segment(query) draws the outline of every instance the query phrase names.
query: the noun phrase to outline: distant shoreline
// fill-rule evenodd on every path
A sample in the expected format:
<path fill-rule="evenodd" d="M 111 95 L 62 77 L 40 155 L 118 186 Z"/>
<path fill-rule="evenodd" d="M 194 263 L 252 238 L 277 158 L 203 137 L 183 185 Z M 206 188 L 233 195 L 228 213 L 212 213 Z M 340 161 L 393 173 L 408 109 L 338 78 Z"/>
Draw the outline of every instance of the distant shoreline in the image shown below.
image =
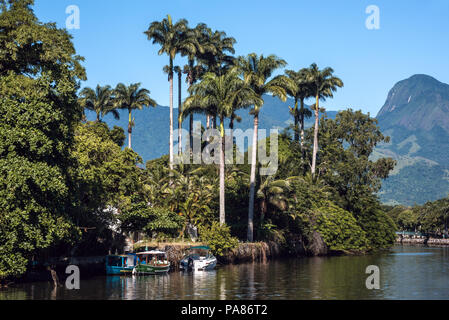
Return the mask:
<path fill-rule="evenodd" d="M 396 244 L 409 245 L 418 245 L 435 246 L 444 247 L 449 246 L 449 239 L 445 239 L 429 238 L 430 239 L 422 238 L 397 238 L 396 240 Z"/>

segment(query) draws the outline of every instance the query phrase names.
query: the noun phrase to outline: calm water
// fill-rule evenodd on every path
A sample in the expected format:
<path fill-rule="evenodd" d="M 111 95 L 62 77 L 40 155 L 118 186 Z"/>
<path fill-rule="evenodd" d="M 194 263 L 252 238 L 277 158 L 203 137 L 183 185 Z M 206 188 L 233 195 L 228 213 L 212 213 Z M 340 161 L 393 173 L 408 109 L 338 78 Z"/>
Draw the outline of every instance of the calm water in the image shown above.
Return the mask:
<path fill-rule="evenodd" d="M 86 300 L 105 299 L 230 299 L 364 299 L 449 299 L 449 248 L 433 248 L 405 246 L 396 246 L 391 251 L 376 255 L 311 258 L 269 262 L 265 264 L 256 263 L 219 267 L 216 271 L 189 273 L 176 272 L 163 276 L 129 277 L 98 277 L 87 280 L 81 280 L 81 290 L 70 291 L 63 288 L 54 289 L 51 283 L 33 283 L 18 285 L 16 287 L 0 290 L 0 299 L 81 299 Z M 366 277 L 365 270 L 368 265 L 377 265 L 380 269 L 380 290 L 368 290 L 365 285 Z"/>

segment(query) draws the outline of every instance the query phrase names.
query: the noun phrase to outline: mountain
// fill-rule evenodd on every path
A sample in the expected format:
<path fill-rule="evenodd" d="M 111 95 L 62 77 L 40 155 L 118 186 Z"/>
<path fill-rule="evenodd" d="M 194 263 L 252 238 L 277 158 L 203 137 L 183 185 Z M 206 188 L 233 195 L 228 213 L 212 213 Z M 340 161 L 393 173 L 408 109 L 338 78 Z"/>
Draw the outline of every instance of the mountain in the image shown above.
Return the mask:
<path fill-rule="evenodd" d="M 381 157 L 386 156 L 394 158 L 398 163 L 392 174 L 383 184 L 380 196 L 384 203 L 412 205 L 415 203 L 420 204 L 442 198 L 449 195 L 449 86 L 427 75 L 418 74 L 397 83 L 390 91 L 386 101 L 377 116 L 380 128 L 384 134 L 391 137 L 390 143 L 379 146 L 375 152 L 375 157 Z"/>
<path fill-rule="evenodd" d="M 154 108 L 146 108 L 133 112 L 135 123 L 132 140 L 134 150 L 143 158 L 144 162 L 157 158 L 168 153 L 169 147 L 169 108 L 164 106 L 158 106 Z M 278 129 L 280 131 L 293 123 L 293 117 L 289 114 L 288 107 L 294 105 L 294 101 L 289 99 L 284 103 L 279 99 L 265 94 L 264 99 L 265 103 L 260 113 L 260 119 L 259 128 L 268 130 L 273 129 Z M 245 130 L 253 128 L 253 118 L 249 113 L 248 109 L 238 110 L 237 115 L 241 117 L 241 122 L 235 122 L 234 128 Z M 115 120 L 112 115 L 108 115 L 103 119 L 111 128 L 115 125 L 122 127 L 127 135 L 127 126 L 128 116 L 126 110 L 119 110 L 120 116 L 120 120 Z M 206 127 L 206 117 L 203 115 L 194 115 L 194 121 L 201 121 L 202 126 Z M 90 111 L 86 111 L 86 116 L 89 121 L 95 121 L 95 114 Z M 178 128 L 178 123 L 177 119 L 178 109 L 174 108 L 174 128 Z M 333 111 L 329 111 L 326 115 L 330 118 L 334 118 L 337 112 Z M 306 127 L 312 126 L 313 118 L 306 120 Z M 183 129 L 188 129 L 189 124 L 188 120 L 183 122 Z M 226 121 L 226 127 L 227 129 L 230 121 Z M 175 137 L 173 142 L 177 143 L 177 137 Z M 251 146 L 252 141 L 250 141 L 247 147 Z"/>

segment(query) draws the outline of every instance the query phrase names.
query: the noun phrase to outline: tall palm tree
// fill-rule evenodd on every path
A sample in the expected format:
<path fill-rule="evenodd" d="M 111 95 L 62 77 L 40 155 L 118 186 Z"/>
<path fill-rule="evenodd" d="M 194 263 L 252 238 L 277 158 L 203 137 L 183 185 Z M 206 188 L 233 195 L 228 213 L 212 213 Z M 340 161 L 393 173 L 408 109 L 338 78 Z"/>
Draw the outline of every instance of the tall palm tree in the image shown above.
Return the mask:
<path fill-rule="evenodd" d="M 182 38 L 180 48 L 180 52 L 182 56 L 187 56 L 188 61 L 187 65 L 184 66 L 183 71 L 186 75 L 186 82 L 190 88 L 200 77 L 204 72 L 204 70 L 201 65 L 197 63 L 199 55 L 204 52 L 204 48 L 205 42 L 201 35 L 202 30 L 208 27 L 204 24 L 199 24 L 193 29 L 189 29 L 182 34 Z M 189 143 L 190 149 L 190 156 L 193 157 L 193 128 L 194 114 L 190 112 L 189 127 L 189 133 L 190 139 Z"/>
<path fill-rule="evenodd" d="M 128 147 L 132 149 L 131 139 L 132 133 L 132 129 L 135 125 L 134 120 L 132 117 L 132 110 L 141 110 L 145 107 L 155 107 L 157 103 L 150 96 L 150 91 L 146 89 L 140 87 L 140 83 L 132 84 L 129 86 L 124 85 L 123 83 L 119 83 L 115 90 L 115 107 L 121 109 L 127 109 L 129 114 L 128 131 Z"/>
<path fill-rule="evenodd" d="M 295 141 L 299 142 L 299 137 L 301 134 L 301 150 L 303 150 L 304 140 L 304 120 L 306 116 L 308 118 L 312 116 L 311 110 L 305 108 L 304 104 L 304 100 L 314 95 L 312 91 L 311 84 L 307 80 L 307 71 L 305 68 L 298 71 L 288 70 L 285 71 L 286 75 L 293 81 L 294 85 L 293 90 L 288 90 L 288 94 L 294 98 L 295 104 L 294 108 L 290 108 L 290 113 L 294 116 L 295 137 Z M 298 102 L 300 102 L 300 106 L 298 109 Z"/>
<path fill-rule="evenodd" d="M 169 156 L 170 169 L 173 169 L 174 152 L 173 147 L 173 66 L 174 60 L 180 49 L 180 41 L 182 33 L 187 31 L 188 27 L 188 22 L 184 18 L 173 24 L 170 14 L 161 21 L 155 21 L 151 23 L 147 31 L 143 32 L 147 35 L 148 40 L 152 41 L 153 44 L 159 44 L 161 48 L 158 53 L 159 55 L 166 54 L 169 56 L 168 75 L 168 80 L 170 84 L 170 121 Z"/>
<path fill-rule="evenodd" d="M 184 110 L 187 114 L 193 110 L 203 109 L 208 113 L 211 107 L 215 110 L 215 115 L 220 119 L 220 127 L 219 129 L 221 138 L 220 149 L 220 215 L 220 223 L 225 224 L 225 136 L 224 121 L 232 115 L 237 108 L 248 106 L 255 104 L 259 105 L 262 104 L 261 99 L 249 86 L 245 85 L 244 81 L 239 77 L 239 70 L 234 68 L 221 75 L 210 72 L 205 74 L 201 82 L 192 86 L 189 90 L 191 94 L 184 103 Z"/>
<path fill-rule="evenodd" d="M 218 75 L 222 75 L 223 74 L 235 65 L 235 58 L 229 54 L 235 54 L 234 44 L 237 42 L 233 37 L 228 37 L 224 31 L 213 31 L 204 24 L 199 24 L 197 27 L 197 34 L 199 41 L 202 45 L 203 51 L 198 56 L 199 61 L 207 72 L 212 72 Z M 212 114 L 206 114 L 206 123 L 207 129 L 211 128 L 216 128 L 216 117 Z"/>
<path fill-rule="evenodd" d="M 274 96 L 278 97 L 285 102 L 287 98 L 287 89 L 294 86 L 292 82 L 288 77 L 281 75 L 275 77 L 270 80 L 274 71 L 285 66 L 287 62 L 273 55 L 266 57 L 252 53 L 245 57 L 239 57 L 239 67 L 243 75 L 245 83 L 250 86 L 257 95 L 260 102 L 256 103 L 250 113 L 254 116 L 254 126 L 251 162 L 250 189 L 250 194 L 248 216 L 248 231 L 247 240 L 253 242 L 253 229 L 255 190 L 255 186 L 257 159 L 258 130 L 259 120 L 259 113 L 263 105 L 263 95 L 270 93 Z"/>
<path fill-rule="evenodd" d="M 333 75 L 334 70 L 332 68 L 328 67 L 322 70 L 318 68 L 317 64 L 313 63 L 307 71 L 307 80 L 310 84 L 316 100 L 314 107 L 315 118 L 314 133 L 314 139 L 312 159 L 312 163 L 311 172 L 313 177 L 315 176 L 316 166 L 316 161 L 318 149 L 318 141 L 319 119 L 319 111 L 320 113 L 319 102 L 320 100 L 324 100 L 329 97 L 333 98 L 333 92 L 335 92 L 338 87 L 344 87 L 343 81 L 339 78 Z"/>
<path fill-rule="evenodd" d="M 80 93 L 80 100 L 79 98 L 80 105 L 86 109 L 94 111 L 96 114 L 96 121 L 99 122 L 106 114 L 111 113 L 117 121 L 120 117 L 118 111 L 114 107 L 113 102 L 114 98 L 113 91 L 109 85 L 103 86 L 97 85 L 95 90 L 89 87 L 84 88 Z"/>

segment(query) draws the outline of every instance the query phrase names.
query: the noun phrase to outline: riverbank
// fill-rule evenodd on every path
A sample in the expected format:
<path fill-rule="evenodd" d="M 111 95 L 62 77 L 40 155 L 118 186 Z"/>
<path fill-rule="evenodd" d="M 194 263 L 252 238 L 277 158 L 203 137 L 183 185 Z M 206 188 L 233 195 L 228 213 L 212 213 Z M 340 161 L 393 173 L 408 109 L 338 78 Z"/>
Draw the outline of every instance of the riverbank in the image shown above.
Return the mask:
<path fill-rule="evenodd" d="M 449 246 L 449 239 L 426 238 L 397 238 L 396 241 L 397 244 L 419 245 L 438 246 L 443 246 L 441 247 Z"/>
<path fill-rule="evenodd" d="M 229 251 L 224 255 L 217 258 L 220 264 L 233 264 L 249 262 L 261 262 L 265 263 L 269 260 L 284 256 L 285 257 L 291 255 L 285 248 L 278 243 L 271 241 L 270 242 L 240 243 L 237 247 Z M 185 254 L 186 250 L 192 246 L 206 245 L 202 243 L 164 243 L 150 242 L 148 243 L 144 243 L 134 246 L 134 250 L 138 250 L 144 247 L 165 251 L 167 253 L 167 257 L 172 266 L 172 270 L 179 270 L 179 262 Z M 295 255 L 299 255 L 297 251 L 291 253 Z"/>

